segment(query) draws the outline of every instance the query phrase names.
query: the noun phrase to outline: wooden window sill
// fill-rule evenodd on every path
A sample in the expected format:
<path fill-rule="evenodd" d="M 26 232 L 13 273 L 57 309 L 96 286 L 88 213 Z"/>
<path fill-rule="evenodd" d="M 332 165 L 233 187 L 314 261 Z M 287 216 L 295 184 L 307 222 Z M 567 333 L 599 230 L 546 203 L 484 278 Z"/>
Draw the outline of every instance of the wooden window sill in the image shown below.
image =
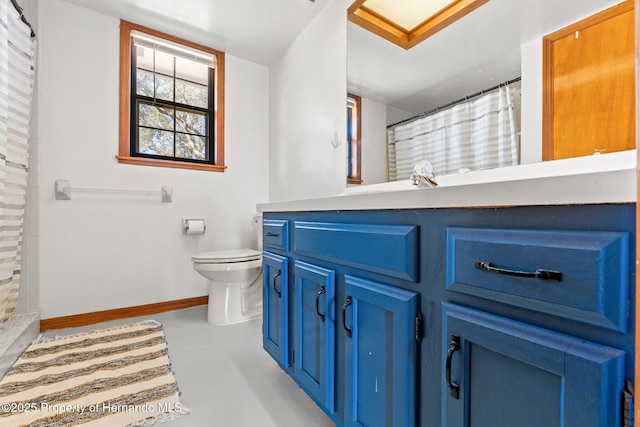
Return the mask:
<path fill-rule="evenodd" d="M 139 157 L 121 156 L 115 156 L 119 163 L 135 165 L 162 167 L 183 169 L 198 170 L 214 172 L 225 172 L 226 166 L 208 164 L 184 162 L 167 160 L 143 158 Z"/>

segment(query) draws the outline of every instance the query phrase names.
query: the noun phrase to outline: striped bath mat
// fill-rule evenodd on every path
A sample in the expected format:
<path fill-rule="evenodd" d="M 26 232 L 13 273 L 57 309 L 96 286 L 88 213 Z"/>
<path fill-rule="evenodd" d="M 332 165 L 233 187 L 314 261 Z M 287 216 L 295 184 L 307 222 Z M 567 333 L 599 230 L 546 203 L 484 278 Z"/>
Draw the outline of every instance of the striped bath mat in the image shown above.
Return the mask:
<path fill-rule="evenodd" d="M 153 321 L 90 332 L 46 341 L 41 339 L 28 348 L 0 382 L 0 426 L 39 426 L 43 427 L 81 425 L 113 427 L 150 425 L 157 421 L 163 421 L 188 412 L 180 403 L 178 388 L 170 366 L 164 334 L 160 324 Z"/>

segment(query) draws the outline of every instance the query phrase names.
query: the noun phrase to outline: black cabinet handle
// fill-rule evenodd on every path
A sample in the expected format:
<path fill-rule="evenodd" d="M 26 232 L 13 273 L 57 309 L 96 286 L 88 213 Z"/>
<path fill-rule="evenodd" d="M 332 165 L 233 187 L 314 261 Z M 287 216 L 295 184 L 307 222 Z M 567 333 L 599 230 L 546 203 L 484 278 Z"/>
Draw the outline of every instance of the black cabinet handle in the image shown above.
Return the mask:
<path fill-rule="evenodd" d="M 563 273 L 555 271 L 539 269 L 534 272 L 530 272 L 511 270 L 495 267 L 490 262 L 476 261 L 474 263 L 475 268 L 481 270 L 488 272 L 506 275 L 529 278 L 535 278 L 543 280 L 548 280 L 561 281 Z"/>
<path fill-rule="evenodd" d="M 325 322 L 325 314 L 320 313 L 319 308 L 319 302 L 321 295 L 325 293 L 325 287 L 321 286 L 320 290 L 317 292 L 315 304 L 316 308 L 316 312 L 319 317 L 320 317 L 321 321 L 321 322 Z"/>
<path fill-rule="evenodd" d="M 453 355 L 460 347 L 460 337 L 456 335 L 452 335 L 450 345 L 447 354 L 445 372 L 446 379 L 447 385 L 450 391 L 451 396 L 455 399 L 459 399 L 459 385 L 454 384 L 451 379 L 451 367 Z"/>
<path fill-rule="evenodd" d="M 265 237 L 278 237 L 279 235 L 279 233 L 270 232 L 266 232 L 265 235 Z"/>
<path fill-rule="evenodd" d="M 276 280 L 281 274 L 281 270 L 277 270 L 279 271 L 274 275 L 273 280 L 273 288 L 280 299 L 281 295 L 281 290 L 278 290 L 277 286 L 276 288 Z"/>
<path fill-rule="evenodd" d="M 349 329 L 346 325 L 346 311 L 348 307 L 352 304 L 352 300 L 351 296 L 347 296 L 344 304 L 342 308 L 342 319 L 343 327 L 345 330 L 347 337 L 351 337 L 352 335 L 352 329 Z"/>

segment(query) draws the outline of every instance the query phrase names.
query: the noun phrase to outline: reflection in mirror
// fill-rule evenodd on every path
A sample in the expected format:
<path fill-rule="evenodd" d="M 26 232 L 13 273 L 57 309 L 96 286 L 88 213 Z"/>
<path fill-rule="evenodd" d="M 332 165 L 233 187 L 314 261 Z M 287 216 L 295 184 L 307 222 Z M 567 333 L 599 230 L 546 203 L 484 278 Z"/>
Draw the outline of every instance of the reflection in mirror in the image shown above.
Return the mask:
<path fill-rule="evenodd" d="M 544 36 L 619 3 L 615 0 L 567 0 L 560 2 L 553 0 L 541 0 L 534 2 L 522 0 L 491 0 L 473 12 L 407 51 L 349 22 L 348 27 L 348 91 L 361 97 L 362 126 L 361 137 L 361 178 L 364 185 L 387 182 L 394 172 L 388 169 L 387 126 L 451 103 L 521 76 L 521 106 L 514 102 L 513 109 L 516 126 L 516 163 L 533 163 L 542 161 L 542 40 Z M 436 176 L 474 168 L 461 162 L 445 172 L 436 170 Z M 408 176 L 395 178 L 408 180 Z M 481 96 L 470 101 L 480 101 Z"/>
<path fill-rule="evenodd" d="M 481 6 L 490 0 L 406 0 L 398 2 L 397 0 L 356 0 L 348 9 L 348 20 L 405 49 L 409 49 Z"/>
<path fill-rule="evenodd" d="M 518 133 L 520 126 L 520 117 L 516 113 L 515 105 L 520 102 L 520 91 L 516 81 L 512 81 L 448 105 L 411 118 L 387 128 L 388 166 L 390 181 L 404 180 L 410 174 L 415 164 L 426 158 L 430 161 L 437 175 L 441 175 L 517 165 L 519 161 Z"/>
<path fill-rule="evenodd" d="M 543 160 L 550 160 L 627 150 L 635 148 L 635 28 L 634 0 L 628 0 L 614 7 L 605 10 L 544 37 L 543 42 L 543 58 L 551 58 L 543 64 L 544 109 L 543 132 Z"/>
<path fill-rule="evenodd" d="M 347 158 L 347 184 L 362 184 L 361 173 L 361 97 L 349 93 L 347 96 Z"/>

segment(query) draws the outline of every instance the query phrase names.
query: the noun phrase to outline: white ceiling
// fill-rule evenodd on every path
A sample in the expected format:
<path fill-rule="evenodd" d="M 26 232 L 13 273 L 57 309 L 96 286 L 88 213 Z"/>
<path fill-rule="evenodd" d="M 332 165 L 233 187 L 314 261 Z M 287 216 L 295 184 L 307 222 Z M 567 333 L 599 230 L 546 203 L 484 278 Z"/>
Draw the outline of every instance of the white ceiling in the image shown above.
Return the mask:
<path fill-rule="evenodd" d="M 100 12 L 104 14 L 146 26 L 196 42 L 263 65 L 270 65 L 321 10 L 330 0 L 316 0 L 312 3 L 308 0 L 63 0 L 63 1 Z"/>

